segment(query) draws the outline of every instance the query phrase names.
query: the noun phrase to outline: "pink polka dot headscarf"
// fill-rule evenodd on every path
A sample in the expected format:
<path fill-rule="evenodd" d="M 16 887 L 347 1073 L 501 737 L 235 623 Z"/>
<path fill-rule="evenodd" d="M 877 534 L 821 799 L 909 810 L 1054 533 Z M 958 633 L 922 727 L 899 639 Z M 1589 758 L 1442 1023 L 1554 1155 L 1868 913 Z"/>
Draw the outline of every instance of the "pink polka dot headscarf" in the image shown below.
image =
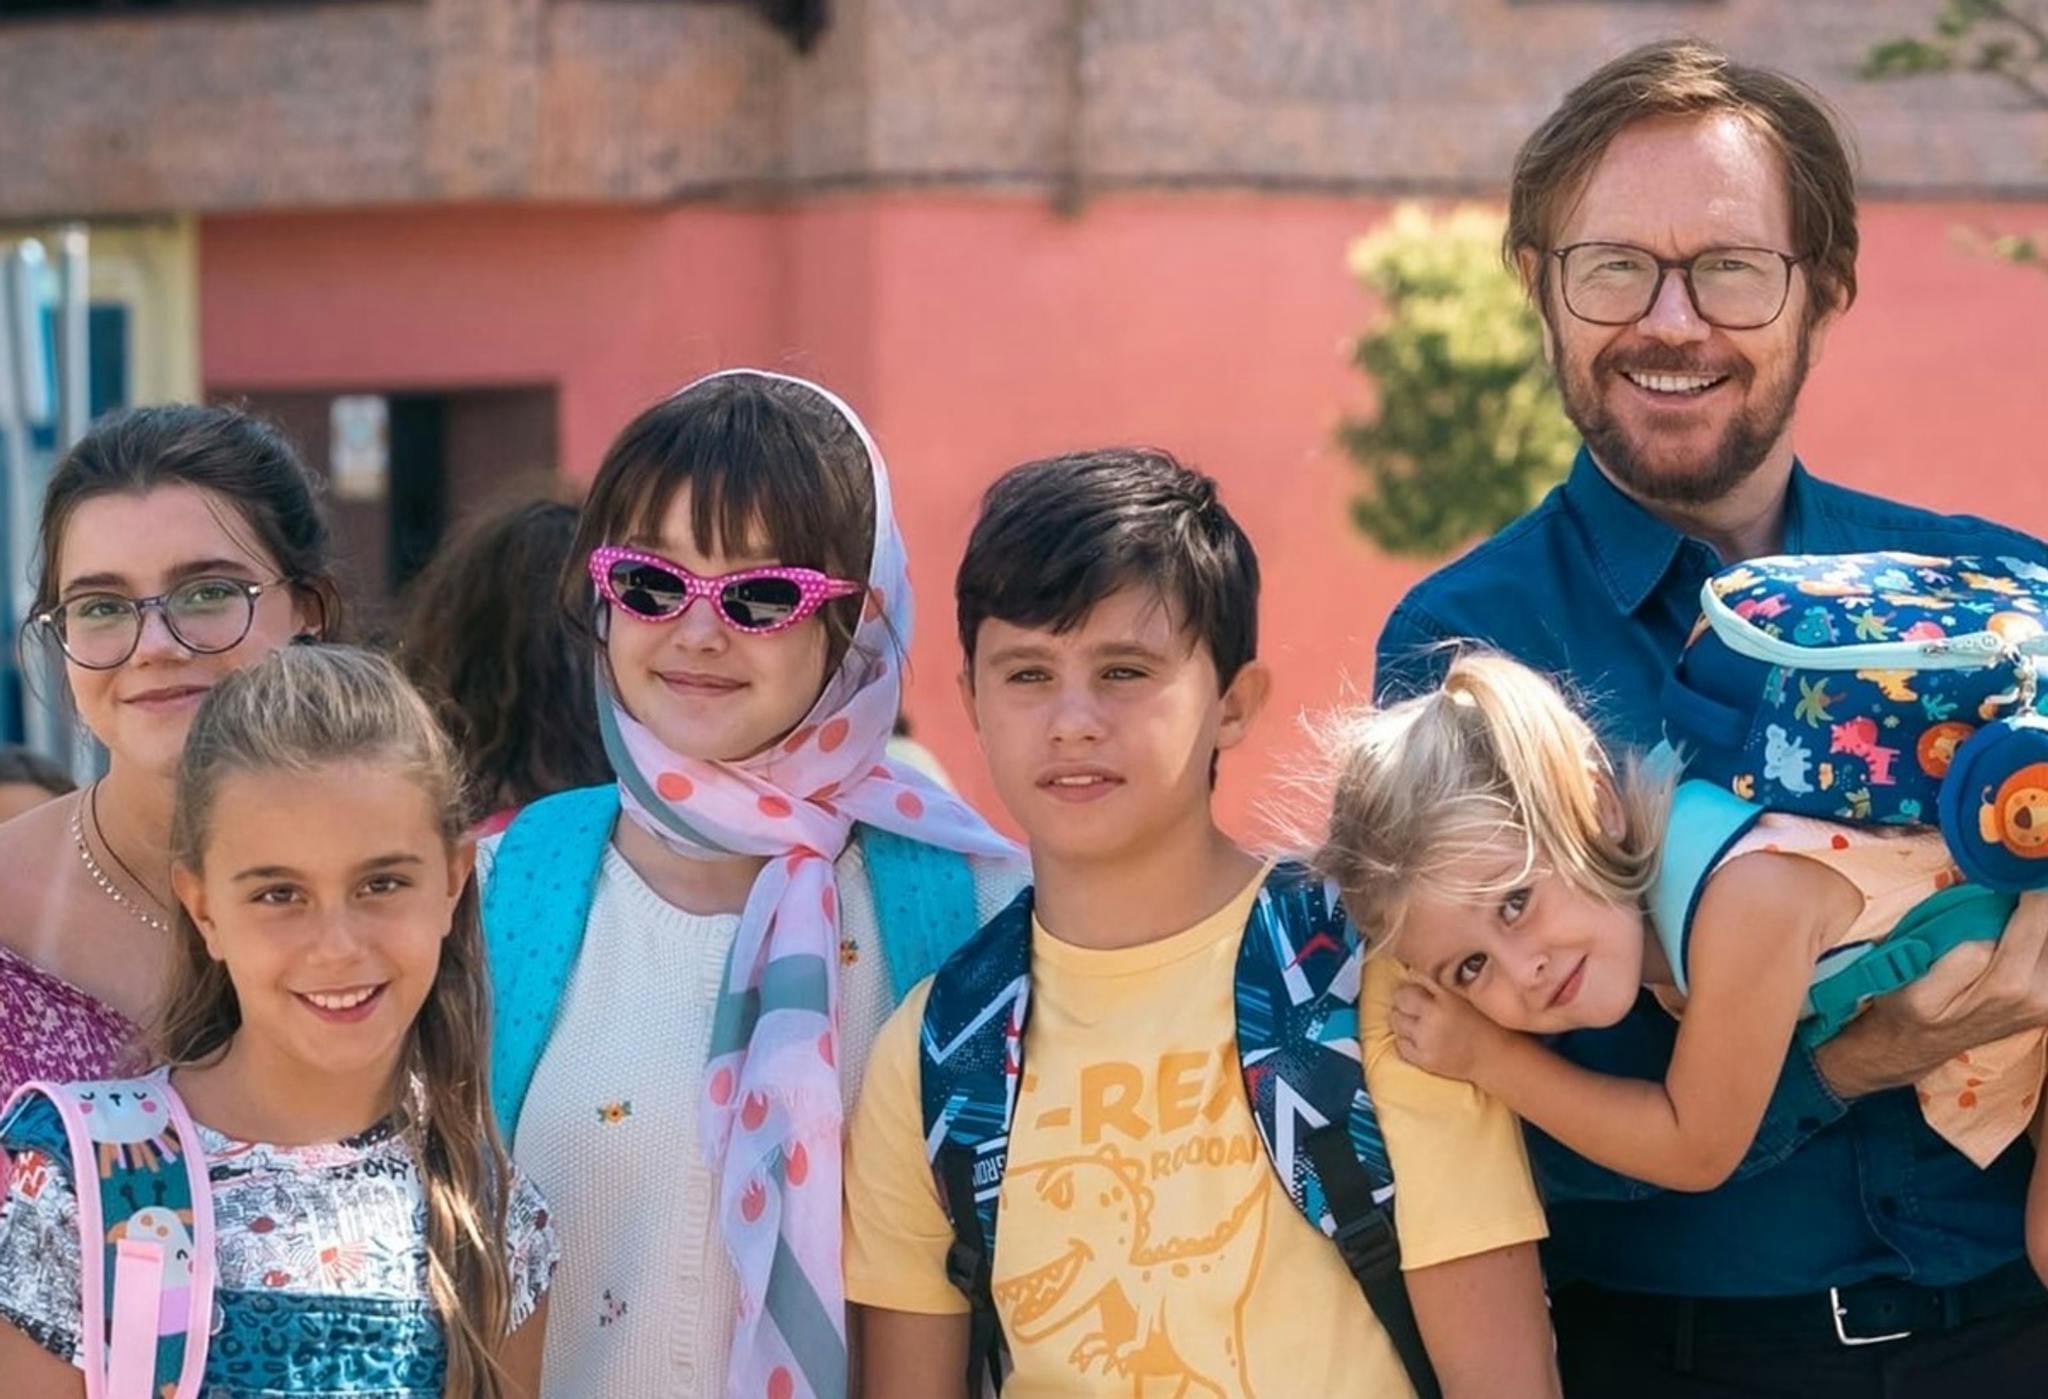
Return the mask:
<path fill-rule="evenodd" d="M 600 718 L 628 817 L 678 851 L 698 856 L 751 855 L 770 859 L 749 893 L 723 981 L 706 1072 L 700 1136 L 709 1166 L 718 1177 L 720 1233 L 738 1275 L 742 1296 L 729 1369 L 728 1395 L 750 1399 L 841 1399 L 849 1383 L 841 1261 L 841 1154 L 843 1111 L 837 1067 L 840 903 L 834 865 L 857 821 L 968 855 L 1015 856 L 1018 852 L 966 805 L 909 767 L 883 758 L 899 707 L 901 654 L 912 633 L 912 602 L 903 543 L 894 517 L 885 465 L 867 429 L 850 407 L 816 383 L 756 370 L 724 372 L 800 384 L 846 419 L 864 446 L 873 476 L 875 534 L 864 609 L 853 642 L 800 726 L 769 749 L 737 763 L 692 759 L 671 752 L 607 693 Z"/>

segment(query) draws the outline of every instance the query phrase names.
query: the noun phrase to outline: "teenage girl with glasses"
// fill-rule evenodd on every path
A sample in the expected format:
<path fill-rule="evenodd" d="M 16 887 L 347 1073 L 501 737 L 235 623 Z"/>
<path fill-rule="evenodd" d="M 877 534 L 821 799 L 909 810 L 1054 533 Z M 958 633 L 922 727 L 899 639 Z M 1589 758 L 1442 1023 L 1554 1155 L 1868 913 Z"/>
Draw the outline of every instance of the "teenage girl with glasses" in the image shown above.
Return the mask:
<path fill-rule="evenodd" d="M 124 412 L 97 425 L 58 465 L 49 484 L 40 523 L 35 595 L 24 640 L 61 659 L 69 699 L 82 723 L 109 751 L 106 777 L 0 827 L 0 1096 L 30 1077 L 62 1080 L 106 1076 L 157 1009 L 170 968 L 172 894 L 168 850 L 174 776 L 193 713 L 214 682 L 301 634 L 323 635 L 337 617 L 338 596 L 329 575 L 328 531 L 309 474 L 275 428 L 232 410 L 178 404 Z"/>
<path fill-rule="evenodd" d="M 636 418 L 609 449 L 587 498 L 570 567 L 570 609 L 598 652 L 599 720 L 617 784 L 536 802 L 480 853 L 497 1010 L 492 1076 L 515 1159 L 551 1200 L 564 1246 L 543 1379 L 548 1399 L 749 1394 L 791 1399 L 847 1393 L 847 1339 L 840 1266 L 842 1125 L 872 1040 L 896 998 L 1020 888 L 1024 870 L 1012 848 L 948 793 L 886 756 L 912 620 L 908 573 L 881 456 L 853 411 L 816 384 L 740 370 L 700 380 Z"/>

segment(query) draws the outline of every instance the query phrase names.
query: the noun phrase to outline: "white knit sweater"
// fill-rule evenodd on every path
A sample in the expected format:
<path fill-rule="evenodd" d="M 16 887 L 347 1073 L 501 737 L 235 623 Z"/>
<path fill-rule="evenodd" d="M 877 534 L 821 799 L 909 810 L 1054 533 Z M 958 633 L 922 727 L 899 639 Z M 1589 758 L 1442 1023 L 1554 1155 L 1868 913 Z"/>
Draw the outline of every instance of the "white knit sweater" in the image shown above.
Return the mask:
<path fill-rule="evenodd" d="M 583 946 L 519 1117 L 514 1158 L 550 1202 L 562 1257 L 551 1291 L 542 1389 L 545 1399 L 723 1399 L 738 1281 L 715 1228 L 716 1181 L 698 1153 L 697 1114 L 713 1009 L 738 916 L 692 914 L 663 901 L 612 846 L 607 848 Z M 891 1009 L 890 980 L 862 856 L 856 842 L 835 865 L 843 907 L 839 1068 L 849 1117 L 874 1037 Z M 977 904 L 984 919 L 1002 907 L 1022 884 L 1022 868 L 1005 862 L 974 860 Z M 495 840 L 480 852 L 480 873 L 487 878 Z"/>

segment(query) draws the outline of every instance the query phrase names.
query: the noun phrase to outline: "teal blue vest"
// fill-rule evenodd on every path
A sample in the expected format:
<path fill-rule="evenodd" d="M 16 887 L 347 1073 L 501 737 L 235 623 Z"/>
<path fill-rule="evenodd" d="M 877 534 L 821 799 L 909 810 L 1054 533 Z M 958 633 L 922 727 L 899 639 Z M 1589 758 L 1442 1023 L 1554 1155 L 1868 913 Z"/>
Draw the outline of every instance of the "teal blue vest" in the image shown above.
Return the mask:
<path fill-rule="evenodd" d="M 492 1098 L 504 1136 L 511 1140 L 531 1078 L 553 1029 L 555 1015 L 580 951 L 606 848 L 619 813 L 618 788 L 610 784 L 560 793 L 527 806 L 508 827 L 497 849 L 481 911 L 493 993 Z M 862 824 L 854 833 L 862 845 L 885 955 L 897 1001 L 976 931 L 979 923 L 972 872 L 965 856 Z"/>

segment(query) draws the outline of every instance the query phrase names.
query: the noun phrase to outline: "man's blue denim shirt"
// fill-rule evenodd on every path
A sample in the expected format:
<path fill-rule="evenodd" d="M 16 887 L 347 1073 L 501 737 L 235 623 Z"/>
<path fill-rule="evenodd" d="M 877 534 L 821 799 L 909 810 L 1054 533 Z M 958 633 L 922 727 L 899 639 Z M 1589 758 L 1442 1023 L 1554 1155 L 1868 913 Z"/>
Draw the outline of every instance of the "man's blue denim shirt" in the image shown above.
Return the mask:
<path fill-rule="evenodd" d="M 1913 1089 L 1890 1090 L 1846 1105 L 1829 1090 L 1806 1051 L 1794 1048 L 1750 1153 L 1733 1181 L 1705 1194 L 1667 1193 L 1594 1167 L 1532 1129 L 1528 1133 L 1554 1230 L 1547 1257 L 1553 1281 L 1583 1278 L 1616 1289 L 1696 1296 L 1768 1296 L 1809 1292 L 1885 1275 L 1941 1286 L 1980 1275 L 2023 1254 L 2023 1205 L 2033 1150 L 2022 1140 L 1984 1171 L 1925 1127 Z M 1414 587 L 1390 617 L 1379 643 L 1374 693 L 1388 700 L 1433 684 L 1447 662 L 1444 640 L 1474 639 L 1569 680 L 1609 750 L 1652 745 L 1662 737 L 1659 691 L 1696 618 L 1702 582 L 1722 564 L 1710 546 L 1662 523 L 1615 487 L 1582 449 L 1568 479 L 1529 513 Z M 1974 517 L 1938 515 L 1816 480 L 1796 464 L 1790 481 L 1784 552 L 1825 553 L 1902 549 L 1933 554 L 2006 553 L 2048 563 L 2043 541 Z M 1573 1060 L 1601 1072 L 1656 1079 L 1669 1067 L 1676 1024 L 1646 996 L 1620 1026 L 1565 1036 L 1559 1046 Z"/>

